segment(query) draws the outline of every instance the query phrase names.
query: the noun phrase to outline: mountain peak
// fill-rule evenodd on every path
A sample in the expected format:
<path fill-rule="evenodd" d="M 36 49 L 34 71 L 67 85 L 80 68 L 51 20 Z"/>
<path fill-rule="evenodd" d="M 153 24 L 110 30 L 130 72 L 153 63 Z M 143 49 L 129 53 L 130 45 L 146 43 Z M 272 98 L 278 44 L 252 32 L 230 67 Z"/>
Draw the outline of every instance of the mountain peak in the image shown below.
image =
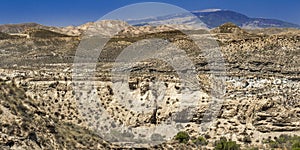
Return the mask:
<path fill-rule="evenodd" d="M 211 9 L 207 9 L 195 11 L 192 12 L 211 12 L 224 11 L 221 9 L 216 8 L 212 8 Z"/>
<path fill-rule="evenodd" d="M 300 26 L 299 25 L 274 19 L 252 18 L 238 12 L 237 12 L 230 10 L 214 8 L 210 8 L 212 9 L 208 9 L 192 11 L 190 12 L 196 17 L 191 17 L 188 12 L 186 15 L 185 13 L 173 15 L 156 17 L 152 18 L 144 19 L 131 20 L 130 19 L 129 24 L 139 26 L 148 25 L 158 23 L 164 23 L 169 24 L 167 23 L 178 24 L 194 24 L 199 19 L 198 21 L 202 23 L 204 27 L 210 28 L 214 28 L 218 27 L 223 24 L 229 22 L 231 22 L 242 28 L 246 27 L 249 28 L 253 27 L 258 28 L 267 28 L 271 27 L 284 28 L 300 28 Z"/>

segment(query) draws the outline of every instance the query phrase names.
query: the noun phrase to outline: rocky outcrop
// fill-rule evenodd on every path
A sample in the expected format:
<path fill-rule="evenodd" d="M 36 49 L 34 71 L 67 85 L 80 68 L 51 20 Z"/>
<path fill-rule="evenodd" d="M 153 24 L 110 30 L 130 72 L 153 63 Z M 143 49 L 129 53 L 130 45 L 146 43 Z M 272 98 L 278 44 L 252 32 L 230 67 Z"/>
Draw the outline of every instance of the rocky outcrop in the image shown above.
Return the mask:
<path fill-rule="evenodd" d="M 246 33 L 246 32 L 236 25 L 234 24 L 229 22 L 229 23 L 222 24 L 222 25 L 212 30 L 213 33 L 226 33 L 241 34 Z"/>

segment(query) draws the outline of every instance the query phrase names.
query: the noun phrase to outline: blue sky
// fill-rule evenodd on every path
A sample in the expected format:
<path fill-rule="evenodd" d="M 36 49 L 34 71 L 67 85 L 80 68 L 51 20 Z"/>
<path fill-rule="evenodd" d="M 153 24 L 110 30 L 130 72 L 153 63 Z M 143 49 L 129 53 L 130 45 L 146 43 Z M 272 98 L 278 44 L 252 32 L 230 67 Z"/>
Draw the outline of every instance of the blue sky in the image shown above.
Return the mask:
<path fill-rule="evenodd" d="M 142 2 L 148 2 L 150 1 L 136 0 L 2 0 L 0 3 L 0 24 L 34 22 L 46 25 L 58 26 L 79 25 L 89 21 L 96 21 L 104 15 L 118 8 L 131 4 Z M 294 23 L 300 24 L 300 0 L 152 0 L 149 2 L 162 2 L 172 4 L 188 10 L 199 10 L 211 8 L 216 8 L 232 10 L 242 13 L 250 17 L 274 18 Z"/>

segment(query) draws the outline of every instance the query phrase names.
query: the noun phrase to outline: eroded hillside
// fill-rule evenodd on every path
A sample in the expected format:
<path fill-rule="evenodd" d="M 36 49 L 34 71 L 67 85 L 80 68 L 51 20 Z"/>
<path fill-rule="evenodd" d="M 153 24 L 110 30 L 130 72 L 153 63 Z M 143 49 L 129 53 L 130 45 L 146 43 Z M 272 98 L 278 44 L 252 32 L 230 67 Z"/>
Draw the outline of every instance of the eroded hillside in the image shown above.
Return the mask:
<path fill-rule="evenodd" d="M 200 145 L 191 141 L 186 144 L 181 144 L 171 138 L 164 143 L 151 148 L 174 148 L 179 147 L 191 149 L 203 148 L 212 149 L 215 141 L 223 137 L 234 140 L 243 147 L 258 147 L 264 149 L 269 149 L 269 145 L 263 141 L 267 139 L 273 139 L 283 134 L 300 135 L 300 68 L 299 64 L 300 46 L 300 30 L 283 29 L 279 32 L 271 33 L 271 29 L 251 30 L 243 30 L 233 24 L 225 24 L 210 31 L 201 30 L 193 31 L 186 31 L 192 36 L 206 36 L 216 41 L 218 47 L 223 54 L 226 71 L 223 75 L 227 76 L 225 84 L 226 88 L 223 104 L 214 124 L 205 132 L 198 132 L 198 128 L 201 124 L 205 112 L 208 108 L 211 101 L 211 79 L 215 74 L 210 71 L 210 63 L 197 45 L 181 31 L 175 31 L 167 27 L 131 27 L 109 40 L 99 58 L 95 72 L 96 92 L 99 97 L 94 103 L 104 108 L 117 124 L 122 124 L 127 126 L 149 128 L 156 126 L 170 118 L 180 103 L 179 94 L 184 90 L 176 72 L 167 62 L 151 60 L 136 63 L 135 67 L 131 72 L 129 83 L 130 93 L 136 98 L 127 104 L 138 105 L 145 110 L 152 109 L 142 114 L 131 110 L 115 98 L 116 91 L 113 91 L 111 73 L 115 58 L 127 47 L 139 40 L 153 38 L 159 38 L 169 41 L 184 50 L 192 61 L 196 68 L 201 90 L 196 109 L 190 112 L 192 118 L 185 118 L 184 126 L 176 127 L 181 131 L 186 131 L 193 138 L 200 136 L 206 137 L 208 145 Z M 14 35 L 1 34 L 0 47 L 0 59 L 1 64 L 0 75 L 1 85 L 0 96 L 1 138 L 0 142 L 3 149 L 98 149 L 128 147 L 128 145 L 122 146 L 119 142 L 114 143 L 104 142 L 106 137 L 102 137 L 90 128 L 87 119 L 91 114 L 86 114 L 79 111 L 83 107 L 77 102 L 72 80 L 73 62 L 76 50 L 83 36 L 73 36 L 44 29 L 27 30 L 21 34 L 28 34 L 28 37 L 9 38 Z M 155 99 L 151 86 L 158 79 L 164 83 L 165 94 L 155 113 L 154 121 L 151 100 Z M 93 118 L 93 122 L 97 122 L 101 116 Z M 182 121 L 179 116 L 176 121 Z M 105 131 L 105 127 L 98 126 Z"/>

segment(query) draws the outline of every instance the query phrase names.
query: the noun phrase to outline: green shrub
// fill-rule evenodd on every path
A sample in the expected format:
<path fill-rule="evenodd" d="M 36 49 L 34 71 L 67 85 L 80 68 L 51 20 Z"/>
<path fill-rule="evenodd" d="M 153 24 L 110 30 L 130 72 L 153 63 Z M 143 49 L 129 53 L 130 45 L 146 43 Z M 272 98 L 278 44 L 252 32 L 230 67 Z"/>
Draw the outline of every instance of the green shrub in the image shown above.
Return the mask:
<path fill-rule="evenodd" d="M 280 148 L 279 143 L 276 141 L 270 141 L 270 143 L 269 144 L 271 148 Z"/>
<path fill-rule="evenodd" d="M 179 131 L 175 137 L 175 140 L 177 140 L 181 143 L 187 143 L 189 141 L 190 137 L 187 132 L 181 131 L 180 132 Z"/>
<path fill-rule="evenodd" d="M 288 136 L 289 135 L 283 134 L 279 136 L 280 137 L 276 139 L 277 142 L 281 144 L 285 143 L 291 138 Z"/>
<path fill-rule="evenodd" d="M 193 140 L 193 143 L 197 145 L 207 145 L 208 143 L 204 137 L 200 136 L 198 138 Z"/>
<path fill-rule="evenodd" d="M 220 140 L 215 142 L 215 148 L 213 149 L 218 150 L 240 150 L 240 145 L 236 144 L 236 142 L 234 141 L 228 140 L 224 137 L 221 137 Z"/>
<path fill-rule="evenodd" d="M 271 140 L 272 139 L 264 140 L 264 143 L 268 143 L 271 149 L 272 148 L 278 148 L 285 149 L 300 150 L 300 136 L 292 136 L 285 134 L 280 135 L 277 139 L 275 136 L 275 141 Z"/>
<path fill-rule="evenodd" d="M 299 139 L 297 139 L 293 142 L 292 149 L 293 150 L 300 150 L 300 137 L 297 138 Z"/>

